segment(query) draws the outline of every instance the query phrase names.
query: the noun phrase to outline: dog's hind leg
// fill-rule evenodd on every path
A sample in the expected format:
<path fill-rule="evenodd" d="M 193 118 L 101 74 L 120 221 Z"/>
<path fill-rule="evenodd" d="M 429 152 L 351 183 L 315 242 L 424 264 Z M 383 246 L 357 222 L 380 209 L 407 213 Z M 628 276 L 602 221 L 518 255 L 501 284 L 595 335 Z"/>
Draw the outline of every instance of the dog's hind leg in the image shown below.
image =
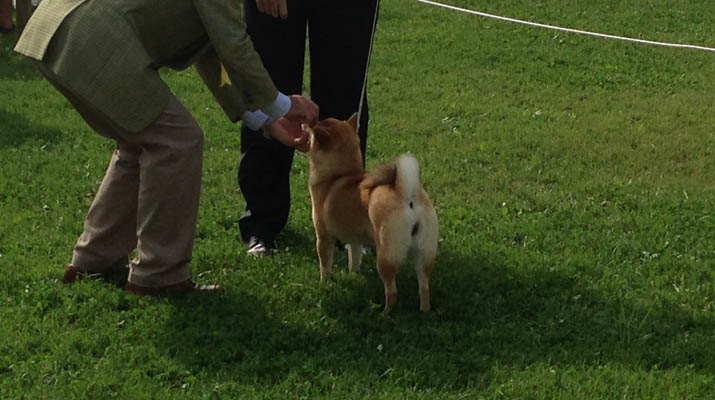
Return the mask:
<path fill-rule="evenodd" d="M 395 278 L 399 268 L 398 264 L 389 261 L 385 258 L 378 255 L 377 268 L 385 290 L 385 312 L 389 312 L 394 306 L 397 300 L 397 290 Z"/>
<path fill-rule="evenodd" d="M 363 254 L 362 250 L 362 246 L 358 244 L 347 244 L 349 270 L 355 272 L 359 271 L 362 259 Z"/>
<path fill-rule="evenodd" d="M 420 310 L 424 312 L 429 312 L 431 307 L 430 302 L 430 290 L 429 283 L 434 264 L 435 258 L 431 257 L 427 259 L 423 256 L 416 257 L 415 264 L 415 268 L 419 284 L 419 288 Z"/>
<path fill-rule="evenodd" d="M 333 260 L 333 253 L 335 245 L 335 240 L 331 239 L 327 239 L 318 237 L 316 241 L 316 245 L 319 259 L 321 282 L 331 277 L 332 268 Z"/>

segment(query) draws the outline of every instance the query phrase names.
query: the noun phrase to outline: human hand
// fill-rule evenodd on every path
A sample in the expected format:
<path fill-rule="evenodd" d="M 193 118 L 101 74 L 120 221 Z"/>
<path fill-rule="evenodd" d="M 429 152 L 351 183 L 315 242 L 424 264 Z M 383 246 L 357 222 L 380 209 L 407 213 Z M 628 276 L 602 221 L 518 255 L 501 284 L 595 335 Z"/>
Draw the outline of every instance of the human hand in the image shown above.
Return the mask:
<path fill-rule="evenodd" d="M 306 152 L 310 149 L 309 136 L 302 128 L 300 123 L 289 119 L 285 117 L 283 117 L 276 120 L 270 125 L 265 128 L 269 136 L 274 139 L 287 146 L 292 147 L 302 152 Z"/>
<path fill-rule="evenodd" d="M 259 10 L 260 11 L 266 14 L 269 14 L 274 17 L 279 17 L 283 19 L 286 19 L 288 15 L 287 4 L 287 0 L 256 0 L 256 3 Z"/>
<path fill-rule="evenodd" d="M 284 117 L 299 124 L 304 123 L 310 126 L 317 125 L 319 113 L 319 107 L 311 100 L 299 95 L 290 95 L 291 103 L 291 107 L 287 114 Z"/>

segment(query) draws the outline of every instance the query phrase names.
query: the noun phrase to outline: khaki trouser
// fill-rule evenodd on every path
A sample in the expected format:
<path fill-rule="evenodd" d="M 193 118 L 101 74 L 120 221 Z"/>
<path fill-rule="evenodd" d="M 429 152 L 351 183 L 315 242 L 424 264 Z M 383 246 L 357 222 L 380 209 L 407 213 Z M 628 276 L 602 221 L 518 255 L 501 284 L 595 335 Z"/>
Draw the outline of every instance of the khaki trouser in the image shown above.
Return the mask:
<path fill-rule="evenodd" d="M 130 264 L 129 282 L 146 287 L 158 287 L 179 283 L 190 278 L 189 269 L 197 220 L 202 166 L 203 132 L 191 115 L 175 96 L 171 97 L 165 109 L 155 121 L 137 135 L 121 131 L 89 104 L 74 96 L 69 88 L 63 87 L 55 75 L 40 63 L 40 70 L 68 99 L 90 125 L 99 133 L 114 140 L 116 147 L 101 185 L 90 208 L 84 224 L 84 229 L 74 248 L 72 263 L 79 271 L 104 272 L 117 260 L 125 257 L 136 248 L 137 254 Z"/>

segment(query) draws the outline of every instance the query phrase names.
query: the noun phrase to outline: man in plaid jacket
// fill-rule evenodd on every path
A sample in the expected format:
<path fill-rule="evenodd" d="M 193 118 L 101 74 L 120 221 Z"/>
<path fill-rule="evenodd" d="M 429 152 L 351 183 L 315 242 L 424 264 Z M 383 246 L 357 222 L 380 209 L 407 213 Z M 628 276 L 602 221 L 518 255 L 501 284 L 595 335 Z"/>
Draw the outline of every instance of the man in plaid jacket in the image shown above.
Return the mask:
<path fill-rule="evenodd" d="M 308 139 L 299 127 L 301 123 L 315 124 L 319 110 L 313 102 L 301 96 L 286 96 L 277 90 L 255 51 L 243 23 L 240 8 L 231 0 L 50 0 L 42 2 L 30 20 L 16 46 L 16 51 L 36 60 L 40 71 L 72 104 L 94 130 L 117 143 L 103 181 L 91 206 L 82 233 L 75 246 L 71 263 L 65 267 L 64 282 L 72 282 L 80 272 L 106 273 L 125 266 L 128 254 L 136 248 L 137 255 L 130 264 L 127 291 L 136 294 L 173 294 L 216 289 L 219 285 L 199 285 L 190 278 L 189 270 L 198 210 L 201 177 L 203 133 L 194 119 L 160 78 L 158 68 L 165 66 L 180 70 L 193 64 L 229 119 L 243 122 L 284 144 L 305 151 Z"/>

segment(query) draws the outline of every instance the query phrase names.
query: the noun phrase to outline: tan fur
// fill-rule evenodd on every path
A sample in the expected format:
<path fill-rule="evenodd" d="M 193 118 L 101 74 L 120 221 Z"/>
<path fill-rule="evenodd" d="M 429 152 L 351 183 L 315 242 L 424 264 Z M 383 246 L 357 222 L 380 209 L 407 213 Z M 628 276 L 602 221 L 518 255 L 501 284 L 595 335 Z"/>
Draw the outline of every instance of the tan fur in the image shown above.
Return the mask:
<path fill-rule="evenodd" d="M 316 243 L 320 265 L 321 280 L 330 277 L 336 239 L 348 244 L 349 269 L 355 272 L 360 266 L 362 245 L 374 245 L 377 252 L 377 268 L 385 288 L 385 310 L 389 311 L 395 304 L 397 297 L 395 278 L 400 266 L 409 256 L 414 260 L 419 283 L 420 311 L 430 311 L 429 283 L 437 251 L 438 233 L 438 222 L 434 208 L 427 194 L 417 180 L 412 199 L 398 173 L 398 160 L 377 167 L 366 174 L 364 170 L 356 128 L 357 116 L 353 115 L 348 121 L 325 119 L 309 130 L 311 138 L 309 170 L 313 221 L 316 234 Z"/>

